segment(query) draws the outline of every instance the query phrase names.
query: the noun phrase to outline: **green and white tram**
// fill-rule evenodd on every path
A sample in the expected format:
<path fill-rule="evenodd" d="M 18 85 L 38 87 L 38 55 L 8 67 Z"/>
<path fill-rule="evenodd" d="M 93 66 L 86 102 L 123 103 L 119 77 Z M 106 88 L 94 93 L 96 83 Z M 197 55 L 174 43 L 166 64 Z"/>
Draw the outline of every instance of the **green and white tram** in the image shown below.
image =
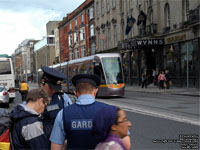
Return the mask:
<path fill-rule="evenodd" d="M 62 72 L 66 75 L 67 79 L 67 80 L 62 83 L 63 91 L 69 93 L 73 93 L 74 88 L 71 81 L 72 77 L 77 74 L 95 74 L 100 77 L 101 81 L 98 92 L 98 96 L 102 97 L 103 96 L 123 96 L 125 91 L 124 75 L 123 73 L 122 66 L 122 62 L 121 55 L 118 53 L 104 53 L 100 54 L 96 54 L 91 56 L 85 57 L 78 59 L 71 60 L 67 62 L 64 62 L 60 64 L 53 65 L 52 67 Z"/>

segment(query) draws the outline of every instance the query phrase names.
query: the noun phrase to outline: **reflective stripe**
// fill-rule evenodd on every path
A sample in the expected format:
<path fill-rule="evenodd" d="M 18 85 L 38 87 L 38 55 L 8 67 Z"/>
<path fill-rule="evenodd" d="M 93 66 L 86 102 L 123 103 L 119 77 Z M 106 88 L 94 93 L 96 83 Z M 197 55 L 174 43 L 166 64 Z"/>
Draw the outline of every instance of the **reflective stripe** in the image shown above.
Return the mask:
<path fill-rule="evenodd" d="M 29 140 L 30 140 L 39 136 L 43 134 L 44 134 L 42 122 L 36 121 L 38 122 L 35 122 L 31 124 L 29 124 L 25 126 L 23 126 L 22 131 L 22 133 L 21 133 L 24 138 L 26 141 Z"/>
<path fill-rule="evenodd" d="M 107 89 L 107 87 L 114 88 L 120 88 L 125 87 L 125 84 L 116 84 L 118 85 L 112 84 L 102 84 L 98 87 L 102 87 L 102 88 L 106 87 Z"/>
<path fill-rule="evenodd" d="M 51 111 L 59 109 L 59 108 L 58 104 L 53 105 L 47 106 L 47 111 Z"/>

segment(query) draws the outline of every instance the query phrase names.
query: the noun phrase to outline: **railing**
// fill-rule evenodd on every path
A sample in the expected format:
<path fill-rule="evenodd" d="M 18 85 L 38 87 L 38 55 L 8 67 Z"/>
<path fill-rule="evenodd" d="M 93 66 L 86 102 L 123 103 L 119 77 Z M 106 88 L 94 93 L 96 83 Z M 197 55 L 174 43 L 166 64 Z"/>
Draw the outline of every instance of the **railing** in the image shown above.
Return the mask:
<path fill-rule="evenodd" d="M 163 28 L 163 33 L 167 33 L 170 32 L 170 26 Z"/>
<path fill-rule="evenodd" d="M 193 10 L 190 10 L 188 16 L 188 18 L 189 24 L 193 24 L 199 22 L 200 20 L 200 5 L 199 7 Z"/>
<path fill-rule="evenodd" d="M 153 34 L 157 33 L 157 24 L 149 24 L 151 25 L 147 25 L 146 28 L 146 35 L 149 36 L 153 35 Z"/>
<path fill-rule="evenodd" d="M 149 24 L 151 25 L 147 25 L 145 28 L 143 27 L 139 29 L 139 34 L 141 37 L 146 36 L 151 36 L 155 34 L 156 32 L 157 34 L 157 24 Z"/>

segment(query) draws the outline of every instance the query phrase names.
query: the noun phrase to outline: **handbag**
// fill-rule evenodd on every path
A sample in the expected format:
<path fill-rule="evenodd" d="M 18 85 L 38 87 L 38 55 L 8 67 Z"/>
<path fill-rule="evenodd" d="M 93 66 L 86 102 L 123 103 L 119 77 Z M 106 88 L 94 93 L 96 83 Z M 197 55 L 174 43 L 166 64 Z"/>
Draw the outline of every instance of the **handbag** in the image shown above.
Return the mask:
<path fill-rule="evenodd" d="M 167 85 L 165 81 L 164 84 L 164 88 L 167 88 Z"/>
<path fill-rule="evenodd" d="M 172 81 L 170 79 L 169 84 L 170 88 L 172 85 Z"/>

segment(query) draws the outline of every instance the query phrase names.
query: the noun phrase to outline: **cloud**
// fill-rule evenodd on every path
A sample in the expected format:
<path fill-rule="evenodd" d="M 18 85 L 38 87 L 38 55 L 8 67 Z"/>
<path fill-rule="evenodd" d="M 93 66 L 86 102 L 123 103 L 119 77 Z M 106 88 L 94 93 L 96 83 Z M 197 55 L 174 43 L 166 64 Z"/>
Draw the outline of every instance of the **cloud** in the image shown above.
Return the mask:
<path fill-rule="evenodd" d="M 44 36 L 46 35 L 46 26 L 45 26 L 48 21 L 53 19 L 59 16 L 59 14 L 52 12 L 50 13 L 44 10 L 39 10 L 35 12 L 29 11 L 25 13 L 19 12 L 14 13 L 7 11 L 0 11 L 0 19 L 1 17 L 0 24 L 0 28 L 4 30 L 0 31 L 1 36 L 0 37 L 1 44 L 0 49 L 0 53 L 2 53 L 2 50 L 8 50 L 9 54 L 11 54 L 18 46 L 24 39 L 40 39 Z"/>
<path fill-rule="evenodd" d="M 0 48 L 0 54 L 5 53 L 11 55 L 22 41 L 26 39 L 34 39 L 38 40 L 42 39 L 42 37 L 46 35 L 46 25 L 48 21 L 58 20 L 62 20 L 62 18 L 66 16 L 67 13 L 71 12 L 79 6 L 85 0 L 76 0 L 72 1 L 66 0 L 36 0 L 32 1 L 28 0 L 0 0 L 0 19 L 1 17 L 0 24 L 0 39 L 1 43 Z"/>

